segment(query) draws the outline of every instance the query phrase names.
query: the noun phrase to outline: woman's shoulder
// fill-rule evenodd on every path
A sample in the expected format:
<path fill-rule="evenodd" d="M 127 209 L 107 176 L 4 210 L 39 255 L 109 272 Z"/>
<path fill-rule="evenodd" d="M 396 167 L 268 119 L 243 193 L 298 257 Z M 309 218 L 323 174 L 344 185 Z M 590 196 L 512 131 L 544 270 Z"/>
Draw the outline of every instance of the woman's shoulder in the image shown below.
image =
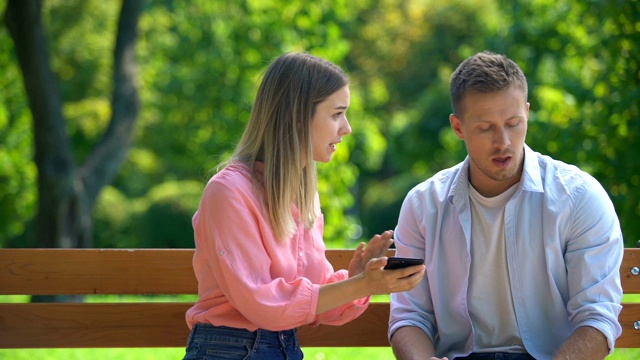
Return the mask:
<path fill-rule="evenodd" d="M 231 162 L 225 166 L 209 179 L 205 191 L 216 189 L 237 190 L 242 191 L 242 189 L 250 189 L 254 187 L 254 183 L 250 168 L 246 164 L 238 162 Z"/>
<path fill-rule="evenodd" d="M 214 175 L 209 181 L 226 181 L 230 179 L 236 180 L 245 179 L 249 179 L 251 172 L 248 165 L 244 163 L 236 161 L 234 161 L 227 164 Z"/>

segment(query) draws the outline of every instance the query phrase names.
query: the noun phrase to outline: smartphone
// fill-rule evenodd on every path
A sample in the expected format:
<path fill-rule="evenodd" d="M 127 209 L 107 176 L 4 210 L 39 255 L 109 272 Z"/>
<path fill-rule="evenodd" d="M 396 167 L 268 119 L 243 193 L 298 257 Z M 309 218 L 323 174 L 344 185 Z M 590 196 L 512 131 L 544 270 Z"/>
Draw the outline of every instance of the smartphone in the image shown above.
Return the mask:
<path fill-rule="evenodd" d="M 389 257 L 387 263 L 384 268 L 385 270 L 392 269 L 398 269 L 407 267 L 415 265 L 419 265 L 424 264 L 424 260 L 419 258 L 413 258 L 393 257 Z"/>

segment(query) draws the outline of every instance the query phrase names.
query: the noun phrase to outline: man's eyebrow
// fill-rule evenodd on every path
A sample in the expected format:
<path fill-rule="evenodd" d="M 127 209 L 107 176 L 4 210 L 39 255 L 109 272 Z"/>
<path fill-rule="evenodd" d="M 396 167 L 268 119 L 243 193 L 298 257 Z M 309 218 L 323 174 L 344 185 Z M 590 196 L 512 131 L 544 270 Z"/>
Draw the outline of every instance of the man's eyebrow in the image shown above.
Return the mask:
<path fill-rule="evenodd" d="M 520 120 L 527 118 L 523 115 L 514 115 L 502 121 L 508 121 L 517 119 Z M 477 122 L 475 123 L 493 123 L 494 121 L 495 120 L 487 119 L 479 119 L 475 121 Z"/>

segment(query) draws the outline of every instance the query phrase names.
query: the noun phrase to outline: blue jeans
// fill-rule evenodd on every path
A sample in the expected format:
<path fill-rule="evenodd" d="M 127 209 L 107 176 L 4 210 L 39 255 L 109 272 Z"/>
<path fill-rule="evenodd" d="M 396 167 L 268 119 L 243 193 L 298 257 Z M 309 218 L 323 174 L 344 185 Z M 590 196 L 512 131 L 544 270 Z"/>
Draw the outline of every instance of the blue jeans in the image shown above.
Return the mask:
<path fill-rule="evenodd" d="M 195 324 L 192 329 L 189 337 L 184 360 L 229 359 L 278 359 L 299 360 L 303 358 L 295 329 L 283 331 L 271 331 L 260 329 L 252 332 L 247 330 L 222 326 L 215 326 L 208 324 Z"/>
<path fill-rule="evenodd" d="M 461 359 L 470 360 L 534 360 L 536 359 L 527 353 L 506 353 L 495 352 L 491 353 L 473 353 L 465 357 L 456 357 L 455 360 L 463 360 Z"/>

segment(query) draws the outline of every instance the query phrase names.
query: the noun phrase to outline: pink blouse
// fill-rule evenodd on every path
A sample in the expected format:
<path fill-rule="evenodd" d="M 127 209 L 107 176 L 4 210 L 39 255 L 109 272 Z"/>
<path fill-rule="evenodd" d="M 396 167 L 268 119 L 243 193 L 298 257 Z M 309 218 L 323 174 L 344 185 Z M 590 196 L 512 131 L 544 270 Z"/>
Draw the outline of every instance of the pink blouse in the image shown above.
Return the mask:
<path fill-rule="evenodd" d="M 360 299 L 316 316 L 320 285 L 335 282 L 348 278 L 348 270 L 334 271 L 324 254 L 323 229 L 324 224 L 322 214 L 312 229 L 305 230 L 303 224 L 297 221 L 298 210 L 292 205 L 292 213 L 298 225 L 298 231 L 284 244 L 279 243 L 274 236 L 263 211 L 263 207 L 253 183 L 249 168 L 239 163 L 232 163 L 213 177 L 207 184 L 198 209 L 192 220 L 196 247 L 193 262 L 194 271 L 198 281 L 199 300 L 186 312 L 186 320 L 190 329 L 196 322 L 247 329 L 253 331 L 259 328 L 275 331 L 295 328 L 305 324 L 316 325 L 321 323 L 335 325 L 340 325 L 352 320 L 362 314 L 368 305 L 369 297 Z M 257 163 L 257 172 L 262 170 L 261 164 Z"/>

